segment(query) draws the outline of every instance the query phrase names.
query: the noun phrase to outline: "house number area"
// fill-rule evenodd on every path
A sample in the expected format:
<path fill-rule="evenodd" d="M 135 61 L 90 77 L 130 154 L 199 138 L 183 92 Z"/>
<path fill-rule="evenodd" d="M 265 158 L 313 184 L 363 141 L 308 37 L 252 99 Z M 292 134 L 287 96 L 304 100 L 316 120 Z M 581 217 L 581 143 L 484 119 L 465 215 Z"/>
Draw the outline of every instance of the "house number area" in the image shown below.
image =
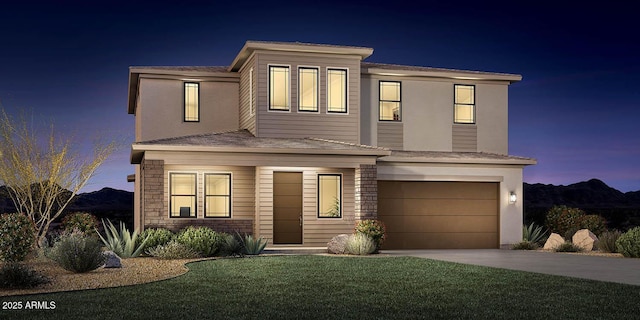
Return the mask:
<path fill-rule="evenodd" d="M 52 310 L 56 308 L 56 302 L 54 301 L 2 301 L 2 310 Z"/>

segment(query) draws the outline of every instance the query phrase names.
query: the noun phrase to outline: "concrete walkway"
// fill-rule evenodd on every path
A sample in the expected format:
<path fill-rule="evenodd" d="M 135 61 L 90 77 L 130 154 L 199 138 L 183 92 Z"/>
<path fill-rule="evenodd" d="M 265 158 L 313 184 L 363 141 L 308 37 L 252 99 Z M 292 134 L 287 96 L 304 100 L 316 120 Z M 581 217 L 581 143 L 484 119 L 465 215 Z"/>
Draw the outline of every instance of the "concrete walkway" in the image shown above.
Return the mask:
<path fill-rule="evenodd" d="M 484 250 L 385 250 L 380 253 L 402 256 L 409 256 L 476 265 L 523 271 L 603 281 L 636 285 L 640 285 L 640 259 L 580 255 L 533 251 L 488 249 Z"/>

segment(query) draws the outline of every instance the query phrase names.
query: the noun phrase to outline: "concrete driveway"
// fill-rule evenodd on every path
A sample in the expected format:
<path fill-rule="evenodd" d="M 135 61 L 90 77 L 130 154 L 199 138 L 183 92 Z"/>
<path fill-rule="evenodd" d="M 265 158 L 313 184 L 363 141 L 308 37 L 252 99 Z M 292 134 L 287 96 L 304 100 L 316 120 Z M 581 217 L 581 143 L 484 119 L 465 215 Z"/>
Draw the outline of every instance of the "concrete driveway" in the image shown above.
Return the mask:
<path fill-rule="evenodd" d="M 640 285 L 640 259 L 607 257 L 533 251 L 488 249 L 476 249 L 472 250 L 384 250 L 380 253 L 392 255 L 408 256 L 468 264 L 532 272 L 579 278 L 636 285 Z"/>

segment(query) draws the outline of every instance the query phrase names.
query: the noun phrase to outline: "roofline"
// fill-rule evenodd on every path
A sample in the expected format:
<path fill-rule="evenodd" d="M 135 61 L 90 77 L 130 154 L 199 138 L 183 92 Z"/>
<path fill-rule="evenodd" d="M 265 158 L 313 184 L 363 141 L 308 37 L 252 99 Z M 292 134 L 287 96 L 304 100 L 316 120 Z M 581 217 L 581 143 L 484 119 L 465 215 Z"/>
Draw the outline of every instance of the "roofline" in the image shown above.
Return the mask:
<path fill-rule="evenodd" d="M 373 48 L 349 46 L 341 46 L 325 45 L 308 43 L 290 42 L 291 43 L 282 42 L 246 41 L 244 45 L 239 52 L 229 67 L 229 72 L 236 72 L 241 68 L 244 63 L 250 56 L 252 52 L 256 50 L 277 51 L 299 52 L 314 53 L 320 53 L 346 55 L 357 55 L 364 59 L 370 56 L 373 52 Z"/>
<path fill-rule="evenodd" d="M 522 75 L 516 74 L 466 71 L 464 70 L 457 70 L 437 69 L 429 70 L 425 68 L 425 70 L 408 70 L 400 68 L 396 69 L 391 68 L 369 67 L 363 66 L 361 69 L 361 74 L 365 74 L 391 76 L 416 76 L 442 78 L 462 80 L 478 80 L 507 81 L 511 83 L 522 81 Z"/>
<path fill-rule="evenodd" d="M 180 152 L 209 152 L 232 153 L 249 153 L 272 154 L 294 154 L 317 155 L 345 155 L 374 156 L 378 157 L 390 155 L 392 151 L 376 148 L 357 150 L 325 149 L 282 148 L 274 148 L 222 147 L 207 146 L 179 145 L 160 145 L 138 144 L 133 144 L 131 147 L 130 164 L 140 164 L 145 151 L 157 151 Z"/>
<path fill-rule="evenodd" d="M 435 157 L 410 157 L 390 156 L 386 156 L 378 159 L 379 162 L 415 163 L 432 163 L 465 164 L 489 164 L 512 165 L 518 165 L 525 166 L 537 164 L 537 160 L 528 158 L 495 159 L 484 158 L 486 159 L 478 158 L 457 158 Z"/>

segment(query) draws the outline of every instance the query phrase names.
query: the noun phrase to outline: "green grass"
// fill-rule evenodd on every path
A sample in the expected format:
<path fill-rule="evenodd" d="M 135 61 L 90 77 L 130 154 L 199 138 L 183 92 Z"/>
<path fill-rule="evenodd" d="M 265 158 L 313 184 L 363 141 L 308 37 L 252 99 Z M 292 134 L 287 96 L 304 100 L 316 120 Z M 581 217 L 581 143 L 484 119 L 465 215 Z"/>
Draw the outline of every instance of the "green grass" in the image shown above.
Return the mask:
<path fill-rule="evenodd" d="M 388 319 L 411 318 L 444 319 L 633 319 L 640 315 L 640 286 L 635 286 L 584 280 L 405 257 L 270 256 L 253 258 L 213 260 L 189 264 L 190 272 L 177 278 L 150 284 L 118 288 L 13 297 L 3 297 L 1 301 L 56 301 L 56 310 L 30 310 L 14 311 L 0 310 L 0 318 L 15 319 L 106 319 L 221 319 L 236 318 L 259 319 Z"/>

